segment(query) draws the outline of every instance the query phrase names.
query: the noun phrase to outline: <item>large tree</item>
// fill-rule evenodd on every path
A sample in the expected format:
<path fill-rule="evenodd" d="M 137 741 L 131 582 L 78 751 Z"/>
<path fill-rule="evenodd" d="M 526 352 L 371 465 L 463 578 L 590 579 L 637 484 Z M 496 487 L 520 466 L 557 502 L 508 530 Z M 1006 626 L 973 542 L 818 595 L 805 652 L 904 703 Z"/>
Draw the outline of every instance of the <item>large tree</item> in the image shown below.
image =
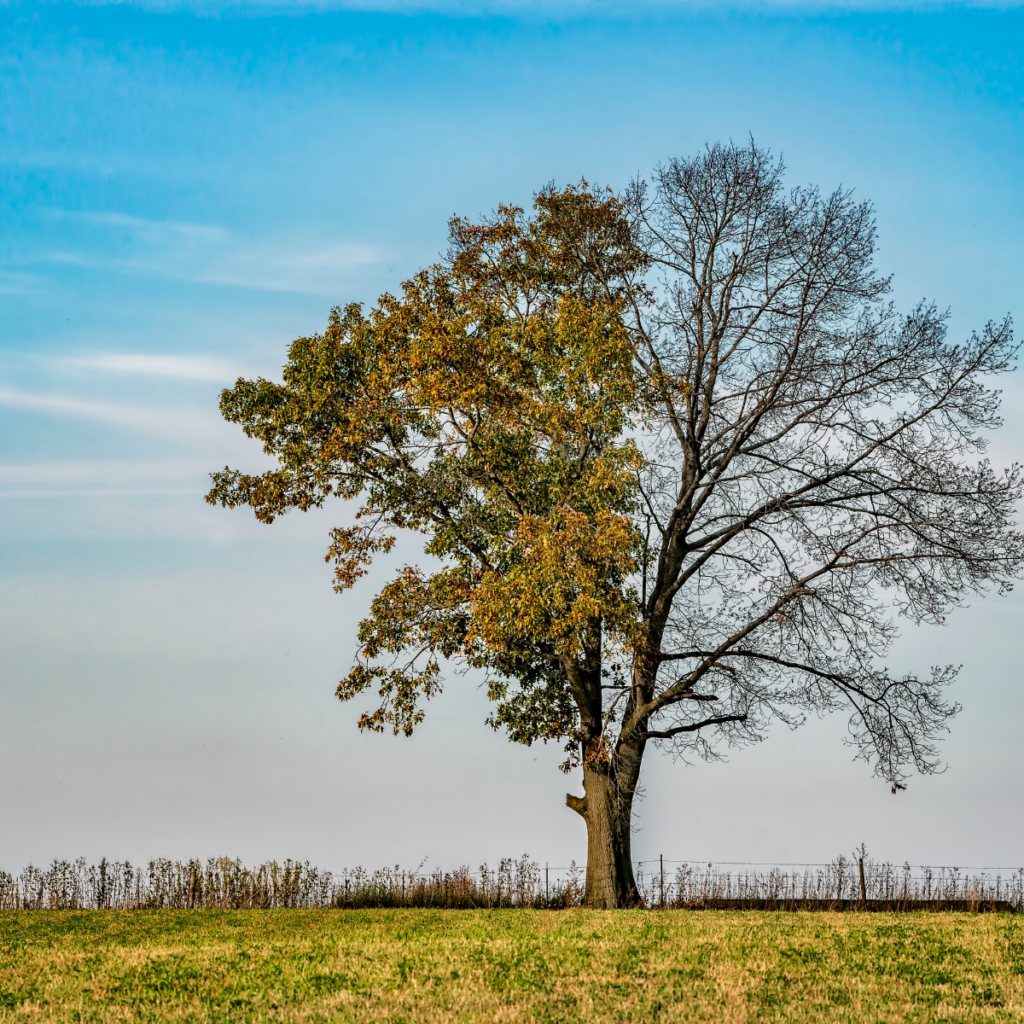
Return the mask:
<path fill-rule="evenodd" d="M 1022 486 L 1018 468 L 996 473 L 984 458 L 985 432 L 998 425 L 998 396 L 985 379 L 1009 369 L 1016 349 L 1006 320 L 956 345 L 946 341 L 946 316 L 926 303 L 901 316 L 886 299 L 890 281 L 876 274 L 873 210 L 846 191 L 784 190 L 782 165 L 752 144 L 710 147 L 695 158 L 671 161 L 621 197 L 582 186 L 539 193 L 533 215 L 505 206 L 481 223 L 452 220 L 448 254 L 366 313 L 357 304 L 332 313 L 326 333 L 292 343 L 282 383 L 240 380 L 222 395 L 221 410 L 279 462 L 263 475 L 217 472 L 208 501 L 251 506 L 266 523 L 290 508 L 309 509 L 334 494 L 352 503 L 356 516 L 331 534 L 337 588 L 351 587 L 401 530 L 425 534 L 426 565 L 405 567 L 376 594 L 359 629 L 359 657 L 336 691 L 343 701 L 375 689 L 381 702 L 359 720 L 366 729 L 411 733 L 441 683 L 442 662 L 460 662 L 486 673 L 495 709 L 489 723 L 520 743 L 559 739 L 566 747 L 565 771 L 582 768 L 584 795 L 566 797 L 588 826 L 587 902 L 618 907 L 636 898 L 630 847 L 632 806 L 649 742 L 705 757 L 761 736 L 774 719 L 793 724 L 809 711 L 847 710 L 850 743 L 895 790 L 911 771 L 938 769 L 937 741 L 957 707 L 943 698 L 953 667 L 894 678 L 883 664 L 900 617 L 935 624 L 974 593 L 1012 585 L 1024 553 L 1011 517 Z"/>

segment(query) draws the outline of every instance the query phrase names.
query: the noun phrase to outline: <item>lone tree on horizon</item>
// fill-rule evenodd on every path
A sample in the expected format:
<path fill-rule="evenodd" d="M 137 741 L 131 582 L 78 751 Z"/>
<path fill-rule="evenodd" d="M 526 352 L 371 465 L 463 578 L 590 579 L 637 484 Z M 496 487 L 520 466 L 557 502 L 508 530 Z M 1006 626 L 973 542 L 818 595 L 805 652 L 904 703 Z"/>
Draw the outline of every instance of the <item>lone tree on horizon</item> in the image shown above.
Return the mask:
<path fill-rule="evenodd" d="M 282 383 L 240 380 L 222 395 L 221 410 L 279 462 L 262 475 L 216 472 L 208 502 L 250 507 L 266 523 L 291 508 L 319 507 L 331 494 L 359 505 L 355 520 L 331 532 L 337 589 L 350 588 L 402 529 L 425 535 L 426 566 L 404 568 L 376 594 L 360 627 L 358 660 L 337 690 L 343 701 L 375 688 L 381 703 L 359 725 L 410 734 L 441 685 L 443 660 L 485 671 L 495 710 L 488 722 L 517 742 L 559 740 L 567 746 L 566 771 L 582 766 L 583 794 L 566 797 L 588 826 L 586 901 L 594 907 L 626 906 L 636 898 L 630 847 L 632 808 L 648 743 L 713 758 L 721 746 L 759 739 L 774 719 L 795 724 L 808 712 L 848 711 L 850 743 L 896 791 L 910 770 L 938 770 L 937 740 L 958 708 L 942 697 L 955 667 L 894 678 L 884 665 L 900 617 L 934 625 L 977 592 L 1010 589 L 1024 553 L 1012 516 L 1023 486 L 1019 466 L 997 473 L 984 458 L 986 432 L 999 425 L 999 395 L 985 380 L 1011 368 L 1016 350 L 1008 318 L 955 345 L 946 341 L 946 315 L 926 303 L 901 316 L 887 300 L 889 279 L 876 274 L 874 211 L 847 191 L 784 190 L 782 164 L 753 144 L 712 146 L 692 159 L 672 160 L 621 196 L 581 186 L 540 191 L 532 216 L 507 205 L 479 224 L 453 219 L 448 254 L 365 314 L 359 304 L 333 310 L 326 333 L 292 343 Z"/>

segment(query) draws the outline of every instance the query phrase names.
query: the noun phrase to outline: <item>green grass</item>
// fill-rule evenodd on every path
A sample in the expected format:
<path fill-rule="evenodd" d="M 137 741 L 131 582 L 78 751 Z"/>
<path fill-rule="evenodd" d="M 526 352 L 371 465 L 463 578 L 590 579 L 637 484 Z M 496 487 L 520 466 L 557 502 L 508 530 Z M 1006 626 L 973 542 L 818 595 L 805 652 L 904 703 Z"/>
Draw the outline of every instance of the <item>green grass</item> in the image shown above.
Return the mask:
<path fill-rule="evenodd" d="M 1005 915 L 710 912 L 472 911 L 217 911 L 197 911 L 0 913 L 0 1022 L 229 1021 L 689 1022 L 800 1021 L 810 1022 L 1001 1021 L 1024 1020 L 1024 920 Z"/>

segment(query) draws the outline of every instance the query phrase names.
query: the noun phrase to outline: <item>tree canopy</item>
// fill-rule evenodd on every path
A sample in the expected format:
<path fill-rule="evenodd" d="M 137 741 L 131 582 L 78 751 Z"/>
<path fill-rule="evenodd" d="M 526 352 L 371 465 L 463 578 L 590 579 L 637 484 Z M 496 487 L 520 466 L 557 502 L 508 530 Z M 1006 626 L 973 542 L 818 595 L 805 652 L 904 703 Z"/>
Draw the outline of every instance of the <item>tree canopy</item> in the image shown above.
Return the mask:
<path fill-rule="evenodd" d="M 334 529 L 330 550 L 337 590 L 347 589 L 366 573 L 374 554 L 391 549 L 398 529 L 424 532 L 434 571 L 408 567 L 380 591 L 360 629 L 361 656 L 337 692 L 344 699 L 377 686 L 382 704 L 359 721 L 364 728 L 410 733 L 423 716 L 422 702 L 440 689 L 440 659 L 459 657 L 491 672 L 496 721 L 520 742 L 565 737 L 576 750 L 576 711 L 565 666 L 608 644 L 632 648 L 639 633 L 638 597 L 629 582 L 639 556 L 634 480 L 642 459 L 628 431 L 642 404 L 620 297 L 603 289 L 587 265 L 632 267 L 642 261 L 624 228 L 621 201 L 580 188 L 538 195 L 536 218 L 528 220 L 519 208 L 503 207 L 485 224 L 452 221 L 449 259 L 406 282 L 399 297 L 385 295 L 367 316 L 357 304 L 333 311 L 325 334 L 293 343 L 282 384 L 242 381 L 224 395 L 222 411 L 280 460 L 281 469 L 257 477 L 228 470 L 216 475 L 210 500 L 251 505 L 265 523 L 290 508 L 311 508 L 332 495 L 360 501 L 355 525 Z"/>
<path fill-rule="evenodd" d="M 1022 486 L 1018 467 L 998 473 L 984 458 L 987 431 L 999 425 L 998 394 L 985 380 L 1010 368 L 1016 349 L 1008 320 L 991 324 L 958 345 L 946 340 L 946 314 L 926 303 L 902 315 L 886 300 L 891 283 L 874 269 L 874 211 L 845 190 L 784 189 L 782 164 L 752 144 L 709 147 L 695 158 L 671 161 L 621 195 L 581 185 L 539 192 L 532 215 L 506 205 L 478 224 L 454 218 L 446 257 L 365 312 L 358 303 L 332 312 L 326 333 L 292 343 L 282 383 L 241 380 L 222 395 L 221 411 L 278 460 L 278 468 L 256 476 L 228 469 L 215 475 L 208 501 L 251 506 L 262 521 L 339 496 L 355 506 L 354 524 L 333 530 L 330 552 L 338 590 L 352 586 L 402 530 L 423 534 L 427 565 L 405 567 L 378 591 L 359 630 L 360 656 L 337 690 L 343 700 L 374 689 L 381 701 L 360 726 L 411 733 L 441 685 L 443 661 L 486 671 L 495 725 L 519 743 L 557 739 L 567 746 L 566 769 L 582 764 L 585 796 L 566 798 L 588 826 L 588 901 L 613 907 L 631 900 L 630 821 L 644 751 L 650 741 L 713 758 L 724 744 L 760 738 L 773 719 L 795 723 L 808 711 L 848 711 L 851 743 L 896 790 L 909 772 L 940 768 L 936 742 L 957 708 L 942 695 L 956 670 L 946 665 L 896 678 L 884 666 L 900 617 L 935 624 L 975 592 L 1010 587 L 1021 566 L 1022 544 L 1011 517 Z"/>

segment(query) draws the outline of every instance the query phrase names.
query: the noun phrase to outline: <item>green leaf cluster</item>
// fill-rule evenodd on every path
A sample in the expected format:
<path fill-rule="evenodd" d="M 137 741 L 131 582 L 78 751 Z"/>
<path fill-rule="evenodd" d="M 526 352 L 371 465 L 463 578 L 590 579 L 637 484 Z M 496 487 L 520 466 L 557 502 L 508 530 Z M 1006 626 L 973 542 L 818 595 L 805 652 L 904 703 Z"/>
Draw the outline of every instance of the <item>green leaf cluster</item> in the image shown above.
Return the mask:
<path fill-rule="evenodd" d="M 221 412 L 276 459 L 277 469 L 255 476 L 228 469 L 214 475 L 208 502 L 249 507 L 267 524 L 287 510 L 316 508 L 332 495 L 358 503 L 353 524 L 333 530 L 327 558 L 334 563 L 336 589 L 345 590 L 366 574 L 374 556 L 392 550 L 399 530 L 421 533 L 430 568 L 404 566 L 377 594 L 359 628 L 358 661 L 336 691 L 343 701 L 375 688 L 381 703 L 359 720 L 363 728 L 411 733 L 441 683 L 440 660 L 453 659 L 486 672 L 497 708 L 490 723 L 521 743 L 564 737 L 573 746 L 579 723 L 572 692 L 573 665 L 597 660 L 610 648 L 632 651 L 641 639 L 638 598 L 627 582 L 637 566 L 642 543 L 634 523 L 639 452 L 629 436 L 644 406 L 617 279 L 642 268 L 620 200 L 582 185 L 538 195 L 532 215 L 505 205 L 483 223 L 452 220 L 447 258 L 404 283 L 400 295 L 385 294 L 368 313 L 356 304 L 332 311 L 326 332 L 293 342 L 281 383 L 243 379 L 222 394 Z"/>

